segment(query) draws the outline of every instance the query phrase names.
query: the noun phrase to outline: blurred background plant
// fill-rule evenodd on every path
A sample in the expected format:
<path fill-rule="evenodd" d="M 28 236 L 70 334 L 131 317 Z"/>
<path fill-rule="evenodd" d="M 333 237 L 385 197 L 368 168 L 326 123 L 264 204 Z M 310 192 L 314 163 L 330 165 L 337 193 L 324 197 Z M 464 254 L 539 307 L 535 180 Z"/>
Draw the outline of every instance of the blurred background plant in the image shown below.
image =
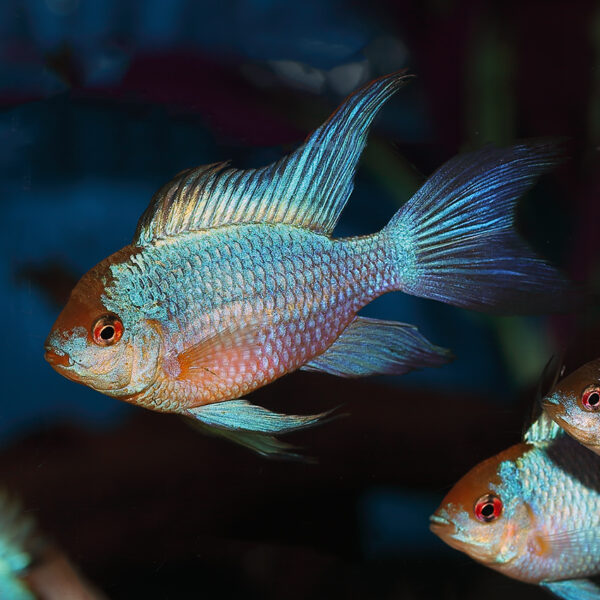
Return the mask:
<path fill-rule="evenodd" d="M 375 0 L 365 3 L 324 0 L 131 1 L 117 0 L 6 0 L 0 4 L 0 196 L 4 213 L 0 278 L 4 341 L 1 360 L 4 386 L 0 427 L 0 472 L 63 547 L 111 598 L 178 598 L 240 593 L 250 597 L 464 598 L 544 595 L 489 572 L 447 549 L 427 529 L 427 518 L 447 489 L 469 466 L 517 441 L 528 414 L 538 374 L 551 354 L 566 347 L 569 369 L 600 355 L 598 302 L 568 317 L 490 317 L 399 294 L 384 296 L 364 310 L 366 315 L 415 323 L 427 338 L 457 354 L 454 364 L 401 377 L 350 382 L 317 375 L 295 374 L 253 395 L 255 403 L 307 412 L 344 403 L 351 417 L 292 437 L 321 461 L 320 466 L 270 463 L 222 442 L 197 435 L 180 420 L 135 409 L 59 377 L 43 361 L 42 343 L 76 279 L 93 265 L 127 243 L 152 193 L 176 173 L 191 166 L 228 159 L 240 167 L 265 165 L 295 146 L 356 87 L 389 71 L 407 68 L 418 77 L 389 102 L 376 122 L 356 178 L 356 188 L 335 235 L 344 236 L 377 231 L 437 166 L 464 149 L 536 136 L 566 138 L 568 159 L 529 193 L 517 212 L 521 231 L 537 251 L 595 290 L 600 278 L 597 234 L 600 223 L 600 6 L 594 1 Z"/>

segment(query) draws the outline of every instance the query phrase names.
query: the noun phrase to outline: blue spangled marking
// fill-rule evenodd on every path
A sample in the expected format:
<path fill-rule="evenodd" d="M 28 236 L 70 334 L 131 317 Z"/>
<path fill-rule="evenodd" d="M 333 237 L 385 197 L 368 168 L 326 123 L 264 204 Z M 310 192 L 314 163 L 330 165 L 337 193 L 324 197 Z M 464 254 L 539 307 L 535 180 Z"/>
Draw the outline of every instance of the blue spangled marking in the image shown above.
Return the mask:
<path fill-rule="evenodd" d="M 514 231 L 514 207 L 517 200 L 539 175 L 558 162 L 559 153 L 556 147 L 544 141 L 535 141 L 506 148 L 489 147 L 453 158 L 438 170 L 394 217 L 384 231 L 395 246 L 398 264 L 398 287 L 405 292 L 472 309 L 509 314 L 573 309 L 577 296 L 558 272 L 533 254 Z"/>
<path fill-rule="evenodd" d="M 199 230 L 237 223 L 288 223 L 327 234 L 332 231 L 353 188 L 353 179 L 358 160 L 365 145 L 368 129 L 380 108 L 410 77 L 398 72 L 372 82 L 351 95 L 323 125 L 314 131 L 300 148 L 275 163 L 259 169 L 239 170 L 227 167 L 227 163 L 219 163 L 185 171 L 159 190 L 138 223 L 133 243 L 144 246 L 155 239 L 175 235 L 183 231 Z"/>

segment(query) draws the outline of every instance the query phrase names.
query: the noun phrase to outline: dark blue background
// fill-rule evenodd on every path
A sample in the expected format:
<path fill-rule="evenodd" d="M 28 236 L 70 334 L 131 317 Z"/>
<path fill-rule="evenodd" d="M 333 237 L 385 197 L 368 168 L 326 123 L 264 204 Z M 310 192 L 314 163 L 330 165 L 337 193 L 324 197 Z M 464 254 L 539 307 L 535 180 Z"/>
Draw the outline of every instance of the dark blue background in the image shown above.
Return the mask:
<path fill-rule="evenodd" d="M 6 447 L 64 422 L 89 430 L 122 427 L 138 410 L 59 377 L 43 360 L 43 342 L 73 283 L 92 266 L 128 242 L 153 192 L 179 170 L 230 158 L 235 166 L 258 166 L 279 158 L 319 125 L 350 91 L 372 78 L 405 67 L 418 76 L 386 105 L 376 123 L 356 179 L 356 188 L 335 234 L 356 235 L 378 230 L 434 169 L 459 151 L 492 142 L 506 145 L 521 137 L 567 136 L 571 158 L 530 192 L 519 212 L 519 224 L 530 243 L 574 278 L 595 287 L 600 272 L 597 252 L 600 128 L 600 15 L 594 2 L 503 2 L 454 0 L 348 3 L 329 0 L 196 2 L 185 0 L 135 2 L 76 0 L 7 0 L 0 4 L 0 190 L 3 211 L 0 307 L 4 316 L 2 354 L 3 394 L 0 427 L 0 444 Z M 595 357 L 598 323 L 594 305 L 574 317 L 490 317 L 394 293 L 377 300 L 364 314 L 413 323 L 433 342 L 452 349 L 457 358 L 451 365 L 383 381 L 409 398 L 413 389 L 430 394 L 429 417 L 447 396 L 477 398 L 495 414 L 511 411 L 525 422 L 525 407 L 544 363 L 557 348 L 568 347 L 575 363 Z M 395 461 L 419 459 L 396 456 L 382 488 L 364 483 L 357 506 L 358 542 L 363 558 L 442 550 L 427 530 L 426 517 L 443 495 L 434 477 L 429 486 L 394 481 Z M 311 397 L 328 393 L 324 404 L 339 405 L 349 387 L 310 379 Z M 415 425 L 423 429 L 422 444 L 430 444 L 427 421 Z M 452 422 L 447 423 L 449 443 L 454 443 Z M 378 416 L 383 430 L 388 418 L 384 411 Z M 470 464 L 482 458 L 474 446 Z M 330 437 L 336 435 L 335 424 L 328 424 Z M 275 406 L 286 411 L 284 396 Z M 352 398 L 352 413 L 361 399 Z M 351 423 L 359 434 L 361 421 Z"/>

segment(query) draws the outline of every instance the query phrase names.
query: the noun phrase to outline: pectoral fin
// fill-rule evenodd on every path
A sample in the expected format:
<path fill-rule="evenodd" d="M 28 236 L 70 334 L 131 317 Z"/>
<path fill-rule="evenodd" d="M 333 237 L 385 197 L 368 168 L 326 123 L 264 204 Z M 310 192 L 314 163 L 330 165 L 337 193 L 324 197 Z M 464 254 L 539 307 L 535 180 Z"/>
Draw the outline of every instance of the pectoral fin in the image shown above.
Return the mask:
<path fill-rule="evenodd" d="M 588 579 L 577 579 L 575 580 L 570 580 L 551 582 L 541 582 L 540 585 L 548 590 L 558 597 L 564 600 L 600 600 L 600 587 Z"/>
<path fill-rule="evenodd" d="M 187 348 L 182 352 L 173 356 L 177 365 L 176 378 L 182 380 L 194 381 L 202 383 L 206 377 L 225 378 L 227 365 L 243 363 L 251 357 L 259 354 L 261 350 L 261 345 L 264 341 L 264 323 L 243 323 L 230 326 L 214 332 L 197 343 Z"/>
<path fill-rule="evenodd" d="M 401 374 L 416 369 L 428 366 L 439 366 L 448 362 L 453 358 L 450 351 L 432 344 L 422 336 L 415 327 L 403 323 L 373 319 L 362 317 L 356 317 L 333 344 L 322 354 L 301 367 L 302 370 L 318 371 L 344 377 L 359 377 L 380 374 Z"/>

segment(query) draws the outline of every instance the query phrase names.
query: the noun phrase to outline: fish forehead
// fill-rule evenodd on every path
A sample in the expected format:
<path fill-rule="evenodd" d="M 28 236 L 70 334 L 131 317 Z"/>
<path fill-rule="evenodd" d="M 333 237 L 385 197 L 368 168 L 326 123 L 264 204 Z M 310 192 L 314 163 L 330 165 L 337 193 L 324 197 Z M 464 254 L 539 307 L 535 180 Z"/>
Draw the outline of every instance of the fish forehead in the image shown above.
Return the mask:
<path fill-rule="evenodd" d="M 498 454 L 483 461 L 475 466 L 458 481 L 448 493 L 442 502 L 442 506 L 451 505 L 471 514 L 476 501 L 481 496 L 494 490 L 501 482 L 500 467 L 503 463 L 512 462 L 530 449 L 527 444 L 517 444 Z"/>
<path fill-rule="evenodd" d="M 580 397 L 584 390 L 591 385 L 600 384 L 600 358 L 587 363 L 560 381 L 555 387 L 552 394 Z"/>

